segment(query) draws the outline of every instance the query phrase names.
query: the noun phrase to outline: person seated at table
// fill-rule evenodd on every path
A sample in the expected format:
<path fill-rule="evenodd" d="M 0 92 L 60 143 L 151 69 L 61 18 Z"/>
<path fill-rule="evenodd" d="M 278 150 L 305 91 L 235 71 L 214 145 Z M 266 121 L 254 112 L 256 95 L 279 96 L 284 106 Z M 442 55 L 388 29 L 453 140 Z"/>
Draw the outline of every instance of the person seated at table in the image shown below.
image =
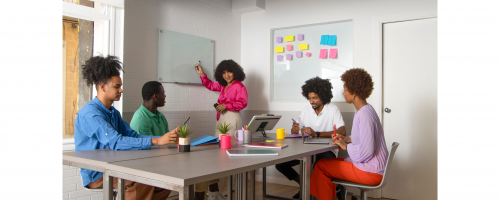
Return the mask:
<path fill-rule="evenodd" d="M 356 112 L 353 121 L 353 125 L 350 137 L 342 135 L 332 136 L 333 143 L 338 145 L 343 150 L 347 150 L 350 157 L 346 158 L 331 158 L 323 159 L 316 163 L 312 175 L 310 182 L 310 194 L 321 200 L 326 199 L 330 200 L 336 197 L 340 200 L 346 199 L 346 188 L 340 185 L 340 193 L 335 193 L 336 184 L 332 183 L 331 179 L 334 178 L 367 185 L 377 185 L 381 183 L 388 154 L 384 134 L 380 120 L 375 110 L 366 100 L 371 95 L 373 88 L 373 84 L 371 76 L 363 69 L 355 68 L 347 71 L 340 77 L 344 84 L 344 97 L 346 102 L 354 105 Z"/>
<path fill-rule="evenodd" d="M 143 103 L 140 107 L 134 114 L 130 124 L 131 128 L 141 135 L 158 136 L 162 136 L 169 131 L 167 121 L 165 117 L 162 113 L 157 110 L 158 107 L 163 107 L 165 104 L 165 92 L 163 87 L 161 83 L 156 81 L 148 81 L 142 88 L 142 93 Z"/>
<path fill-rule="evenodd" d="M 108 57 L 95 56 L 86 61 L 82 69 L 83 78 L 88 85 L 95 84 L 98 95 L 79 110 L 75 122 L 75 147 L 76 151 L 80 151 L 97 149 L 130 150 L 150 149 L 154 145 L 177 144 L 177 128 L 167 133 L 163 137 L 153 136 L 145 136 L 137 134 L 122 118 L 120 112 L 112 106 L 113 102 L 119 100 L 123 92 L 121 88 L 122 82 L 120 77 L 121 63 L 116 56 L 106 56 Z M 125 180 L 125 199 L 130 200 L 135 200 L 166 199 L 171 191 Z M 83 185 L 88 188 L 103 188 L 103 173 L 81 168 L 80 172 Z M 112 187 L 117 188 L 118 184 L 117 178 L 114 178 Z"/>
<path fill-rule="evenodd" d="M 346 134 L 344 122 L 341 114 L 339 110 L 335 105 L 330 103 L 333 97 L 332 90 L 332 85 L 329 79 L 322 79 L 318 77 L 308 79 L 302 87 L 302 95 L 307 99 L 308 99 L 311 105 L 305 106 L 300 115 L 300 118 L 303 124 L 299 124 L 294 121 L 291 130 L 291 134 L 298 134 L 300 130 L 303 133 L 311 135 L 313 137 L 319 137 L 330 138 L 334 131 L 334 124 L 337 128 L 336 133 L 342 135 Z M 300 160 L 294 160 L 276 165 L 276 169 L 284 175 L 290 180 L 300 183 L 300 179 L 299 175 L 292 167 L 300 164 Z M 336 149 L 335 154 L 331 151 L 321 153 L 316 155 L 316 161 L 320 160 L 324 158 L 335 158 L 338 151 Z M 294 200 L 299 198 L 299 192 L 293 196 Z M 300 126 L 304 126 L 301 130 Z"/>

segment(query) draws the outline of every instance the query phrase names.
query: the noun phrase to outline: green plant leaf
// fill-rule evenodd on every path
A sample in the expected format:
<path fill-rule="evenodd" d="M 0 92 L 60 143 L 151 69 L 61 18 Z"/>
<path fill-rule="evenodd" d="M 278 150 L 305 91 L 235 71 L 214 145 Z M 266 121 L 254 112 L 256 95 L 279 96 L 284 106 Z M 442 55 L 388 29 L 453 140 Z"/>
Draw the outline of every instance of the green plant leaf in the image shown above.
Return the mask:
<path fill-rule="evenodd" d="M 187 125 L 183 125 L 179 126 L 179 128 L 177 134 L 180 138 L 185 138 L 190 135 L 193 131 L 189 129 Z"/>
<path fill-rule="evenodd" d="M 217 128 L 220 132 L 222 134 L 226 134 L 229 130 L 229 128 L 231 124 L 226 124 L 226 122 L 222 123 L 224 124 L 219 124 Z"/>

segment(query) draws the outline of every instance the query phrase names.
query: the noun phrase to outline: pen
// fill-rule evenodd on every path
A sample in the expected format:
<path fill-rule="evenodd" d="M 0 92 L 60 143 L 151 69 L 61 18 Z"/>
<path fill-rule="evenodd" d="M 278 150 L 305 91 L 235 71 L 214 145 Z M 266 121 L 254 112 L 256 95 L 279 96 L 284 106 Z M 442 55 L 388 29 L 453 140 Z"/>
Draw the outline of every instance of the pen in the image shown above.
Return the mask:
<path fill-rule="evenodd" d="M 336 135 L 336 125 L 334 125 L 334 140 L 333 141 L 337 140 L 335 139 Z"/>

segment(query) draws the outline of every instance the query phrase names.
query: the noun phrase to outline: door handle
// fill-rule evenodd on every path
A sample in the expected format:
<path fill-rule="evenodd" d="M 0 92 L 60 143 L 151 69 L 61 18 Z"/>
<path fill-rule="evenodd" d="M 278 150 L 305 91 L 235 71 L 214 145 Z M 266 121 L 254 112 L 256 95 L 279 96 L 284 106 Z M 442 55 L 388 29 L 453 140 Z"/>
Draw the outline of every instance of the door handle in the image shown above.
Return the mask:
<path fill-rule="evenodd" d="M 391 113 L 391 109 L 390 108 L 386 108 L 383 110 L 387 113 Z"/>

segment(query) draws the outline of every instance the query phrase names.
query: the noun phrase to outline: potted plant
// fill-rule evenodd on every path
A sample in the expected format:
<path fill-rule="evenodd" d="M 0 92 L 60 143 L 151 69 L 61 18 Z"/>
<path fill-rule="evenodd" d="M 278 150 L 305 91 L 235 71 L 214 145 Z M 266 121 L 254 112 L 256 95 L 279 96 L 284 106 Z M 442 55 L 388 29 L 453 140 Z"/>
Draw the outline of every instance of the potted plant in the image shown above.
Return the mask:
<path fill-rule="evenodd" d="M 220 142 L 221 135 L 227 135 L 227 133 L 229 130 L 229 128 L 231 124 L 226 124 L 226 122 L 222 123 L 224 124 L 219 124 L 217 128 L 219 131 L 220 132 L 219 136 L 219 140 Z"/>
<path fill-rule="evenodd" d="M 188 127 L 187 125 L 180 125 L 177 134 L 179 137 L 179 151 L 182 152 L 189 152 L 190 150 L 190 137 L 188 137 L 192 132 Z"/>

